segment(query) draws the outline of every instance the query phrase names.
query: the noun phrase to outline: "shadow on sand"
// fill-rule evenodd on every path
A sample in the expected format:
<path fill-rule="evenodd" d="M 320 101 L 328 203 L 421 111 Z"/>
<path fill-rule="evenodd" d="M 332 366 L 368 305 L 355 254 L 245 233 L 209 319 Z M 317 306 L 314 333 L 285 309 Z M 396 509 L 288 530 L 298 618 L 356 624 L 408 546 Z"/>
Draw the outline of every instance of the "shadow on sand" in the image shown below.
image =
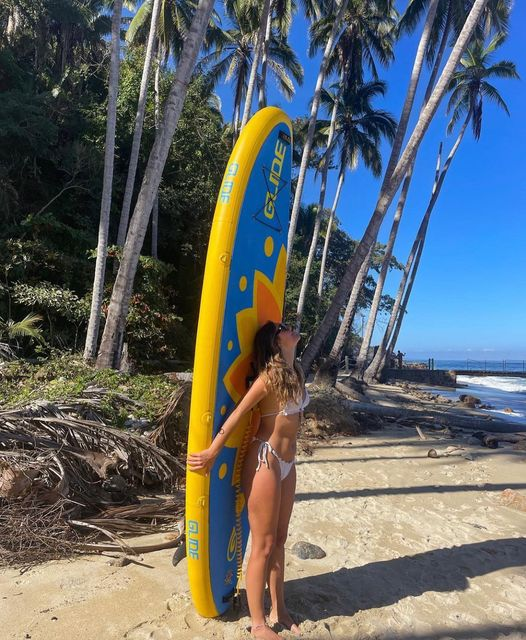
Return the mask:
<path fill-rule="evenodd" d="M 307 612 L 310 619 L 321 620 L 335 616 L 352 616 L 360 610 L 379 608 L 391 605 L 409 596 L 415 597 L 429 591 L 442 592 L 466 591 L 469 586 L 469 579 L 504 569 L 526 567 L 526 538 L 505 538 L 433 550 L 413 555 L 375 562 L 352 568 L 342 568 L 336 571 L 287 581 L 287 595 L 297 606 L 296 610 Z M 526 601 L 513 603 L 523 609 L 526 623 Z M 495 600 L 499 600 L 500 594 L 494 593 Z"/>
<path fill-rule="evenodd" d="M 478 485 L 474 484 L 452 485 L 428 485 L 408 487 L 390 487 L 368 488 L 352 490 L 320 492 L 298 493 L 295 498 L 295 502 L 314 500 L 352 498 L 391 495 L 417 494 L 436 493 L 450 493 L 472 491 L 502 491 L 506 489 L 520 490 L 526 488 L 526 483 L 520 483 L 494 484 L 485 483 Z"/>

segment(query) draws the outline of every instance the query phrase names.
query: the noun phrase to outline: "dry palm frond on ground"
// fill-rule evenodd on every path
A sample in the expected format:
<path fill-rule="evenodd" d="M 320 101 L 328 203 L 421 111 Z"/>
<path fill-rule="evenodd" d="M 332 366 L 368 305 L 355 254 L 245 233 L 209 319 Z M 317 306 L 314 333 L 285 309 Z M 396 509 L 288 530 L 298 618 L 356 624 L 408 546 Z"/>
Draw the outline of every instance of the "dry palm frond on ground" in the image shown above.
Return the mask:
<path fill-rule="evenodd" d="M 37 401 L 28 406 L 0 411 L 0 562 L 7 564 L 29 563 L 51 557 L 60 557 L 80 546 L 79 530 L 88 536 L 88 543 L 94 539 L 94 532 L 109 539 L 115 546 L 130 550 L 120 536 L 140 535 L 158 530 L 174 529 L 182 518 L 184 501 L 180 492 L 168 499 L 154 498 L 138 501 L 138 493 L 156 489 L 171 491 L 179 488 L 185 467 L 177 458 L 141 436 L 104 425 L 98 409 L 104 389 L 90 389 L 85 397 L 59 402 Z M 86 536 L 82 535 L 83 545 L 86 549 Z M 121 402 L 126 403 L 129 399 L 123 396 Z"/>

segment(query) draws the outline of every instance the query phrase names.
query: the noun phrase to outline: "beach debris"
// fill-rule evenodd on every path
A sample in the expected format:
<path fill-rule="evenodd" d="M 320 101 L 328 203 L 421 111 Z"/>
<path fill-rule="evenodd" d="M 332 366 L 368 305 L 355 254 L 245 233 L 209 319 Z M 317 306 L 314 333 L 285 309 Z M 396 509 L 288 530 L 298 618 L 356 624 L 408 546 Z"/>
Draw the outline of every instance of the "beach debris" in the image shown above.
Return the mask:
<path fill-rule="evenodd" d="M 185 456 L 188 437 L 189 414 L 190 408 L 191 386 L 191 381 L 182 381 L 178 386 L 171 394 L 162 413 L 158 417 L 156 423 L 156 427 L 148 437 L 149 441 L 171 454 L 178 457 Z"/>
<path fill-rule="evenodd" d="M 105 425 L 99 411 L 100 389 L 88 389 L 87 397 L 61 402 L 37 401 L 28 406 L 0 411 L 0 564 L 27 565 L 53 558 L 63 557 L 79 550 L 125 550 L 127 554 L 136 552 L 124 541 L 123 536 L 139 536 L 157 531 L 170 530 L 180 536 L 183 529 L 179 524 L 184 514 L 184 494 L 177 490 L 185 473 L 185 466 L 180 460 L 141 436 Z M 169 498 L 154 496 L 139 501 L 139 493 L 155 489 L 177 492 Z M 163 541 L 161 548 L 175 545 L 174 540 Z"/>
<path fill-rule="evenodd" d="M 326 557 L 326 552 L 320 547 L 311 543 L 304 541 L 298 541 L 292 546 L 291 551 L 296 556 L 301 559 L 320 559 Z"/>
<path fill-rule="evenodd" d="M 526 512 L 526 495 L 521 494 L 514 490 L 508 488 L 503 491 L 500 495 L 500 502 L 504 505 L 519 511 Z"/>
<path fill-rule="evenodd" d="M 494 449 L 498 448 L 499 441 L 496 437 L 489 434 L 483 431 L 479 431 L 472 433 L 468 441 L 470 443 L 475 444 L 479 444 L 485 447 Z"/>
<path fill-rule="evenodd" d="M 111 566 L 119 567 L 123 567 L 128 565 L 133 561 L 127 556 L 123 555 L 113 559 L 109 560 L 107 564 Z"/>
<path fill-rule="evenodd" d="M 417 424 L 416 426 L 416 430 L 421 440 L 427 440 L 428 438 L 422 431 L 420 427 Z"/>
<path fill-rule="evenodd" d="M 373 425 L 364 423 L 361 417 L 352 410 L 354 404 L 336 389 L 324 387 L 320 388 L 311 383 L 309 390 L 311 401 L 304 417 L 301 432 L 302 436 L 320 439 L 324 439 L 339 435 L 356 435 L 364 432 L 365 428 Z M 371 420 L 376 421 L 375 416 L 368 416 Z"/>
<path fill-rule="evenodd" d="M 473 456 L 465 451 L 464 447 L 458 445 L 448 446 L 448 447 L 444 449 L 437 449 L 433 448 L 428 451 L 427 457 L 433 458 L 452 457 L 454 456 L 463 457 L 468 460 L 472 461 L 474 459 Z"/>

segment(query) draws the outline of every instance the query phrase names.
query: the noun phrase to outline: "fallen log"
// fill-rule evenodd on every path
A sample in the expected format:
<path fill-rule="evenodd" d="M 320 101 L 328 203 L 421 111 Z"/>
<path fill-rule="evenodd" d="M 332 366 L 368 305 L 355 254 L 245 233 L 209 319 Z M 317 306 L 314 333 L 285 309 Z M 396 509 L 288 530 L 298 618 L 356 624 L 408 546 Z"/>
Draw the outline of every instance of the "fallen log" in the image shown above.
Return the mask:
<path fill-rule="evenodd" d="M 456 456 L 461 456 L 465 455 L 465 451 L 463 447 L 457 446 L 451 446 L 444 449 L 437 449 L 433 448 L 428 451 L 427 456 L 431 458 L 436 458 Z"/>
<path fill-rule="evenodd" d="M 490 431 L 498 433 L 518 433 L 526 431 L 526 423 L 513 423 L 480 413 L 480 414 L 463 415 L 457 412 L 445 410 L 433 409 L 424 406 L 420 409 L 402 408 L 365 402 L 357 402 L 349 399 L 349 409 L 354 413 L 367 413 L 386 418 L 394 419 L 398 418 L 432 423 L 437 421 L 441 424 L 472 429 Z M 350 397 L 342 383 L 337 383 L 335 387 L 347 397 Z"/>
<path fill-rule="evenodd" d="M 178 547 L 185 533 L 177 533 L 170 535 L 164 535 L 164 540 L 157 542 L 150 542 L 152 543 L 143 542 L 139 539 L 135 541 L 131 541 L 124 547 L 118 544 L 102 543 L 76 543 L 75 548 L 79 550 L 98 552 L 125 551 L 131 555 L 138 555 L 156 551 Z M 143 536 L 149 538 L 152 536 Z"/>

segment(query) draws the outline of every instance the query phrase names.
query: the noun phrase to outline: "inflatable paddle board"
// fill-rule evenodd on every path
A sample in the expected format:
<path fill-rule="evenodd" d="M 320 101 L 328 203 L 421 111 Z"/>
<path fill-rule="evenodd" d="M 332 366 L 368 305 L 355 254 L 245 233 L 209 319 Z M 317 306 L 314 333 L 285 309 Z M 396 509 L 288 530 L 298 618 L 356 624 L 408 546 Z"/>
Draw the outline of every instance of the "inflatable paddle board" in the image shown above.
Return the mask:
<path fill-rule="evenodd" d="M 196 452 L 207 448 L 228 415 L 246 392 L 249 378 L 253 375 L 252 362 L 253 339 L 257 330 L 269 320 L 279 322 L 282 316 L 286 273 L 287 236 L 289 219 L 292 141 L 291 122 L 284 112 L 274 107 L 267 107 L 255 114 L 244 128 L 231 154 L 223 178 L 213 220 L 206 262 L 196 342 L 189 429 L 188 452 Z M 224 445 L 209 475 L 187 471 L 186 484 L 186 546 L 191 594 L 196 609 L 202 616 L 215 617 L 229 608 L 241 574 L 241 567 L 249 532 L 246 506 L 240 484 L 244 455 L 253 434 L 249 415 Z"/>

